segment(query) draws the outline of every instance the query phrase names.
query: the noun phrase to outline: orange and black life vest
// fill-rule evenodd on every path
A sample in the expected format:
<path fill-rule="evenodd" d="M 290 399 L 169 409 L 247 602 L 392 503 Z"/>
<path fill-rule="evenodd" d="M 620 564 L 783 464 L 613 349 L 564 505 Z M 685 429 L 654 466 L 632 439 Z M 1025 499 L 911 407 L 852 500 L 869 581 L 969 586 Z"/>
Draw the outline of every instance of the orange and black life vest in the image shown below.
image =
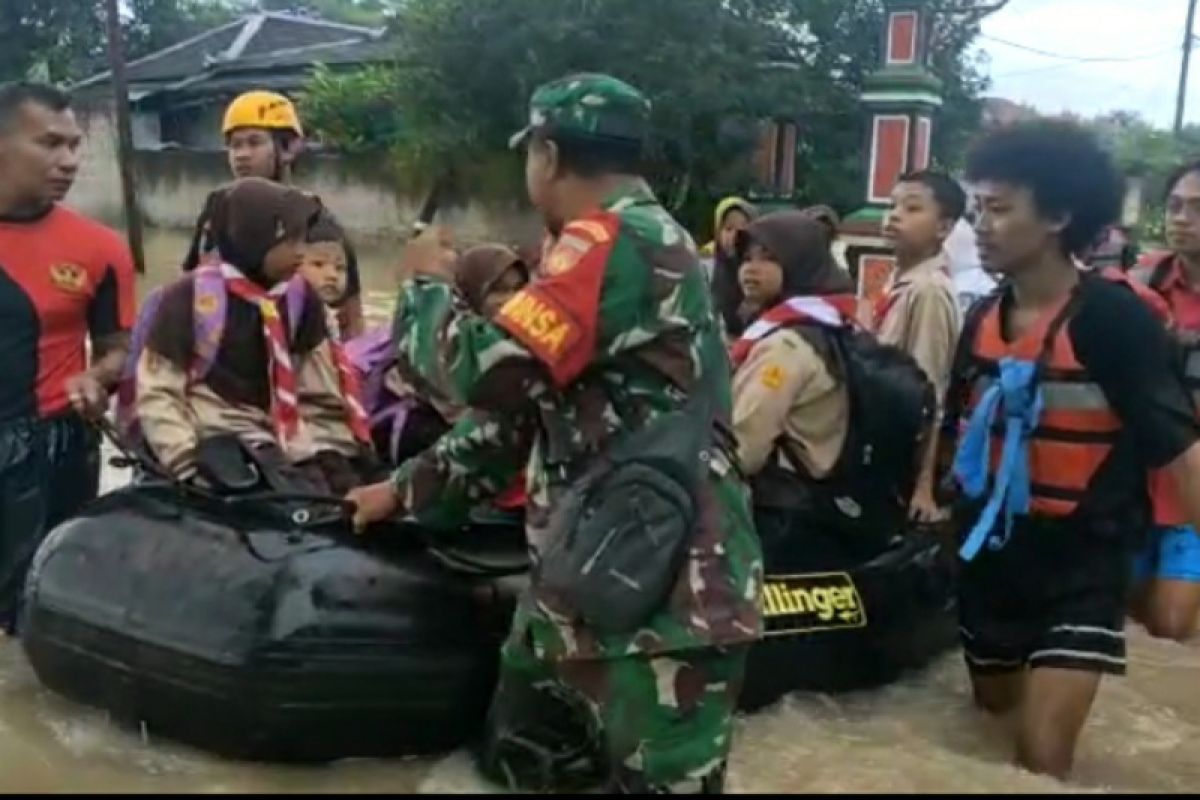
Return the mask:
<path fill-rule="evenodd" d="M 974 331 L 968 375 L 971 379 L 962 420 L 969 420 L 980 400 L 998 378 L 1000 360 L 1008 358 L 1037 363 L 1037 386 L 1040 391 L 1042 407 L 1038 421 L 1030 436 L 1027 449 L 1030 487 L 1029 515 L 1062 518 L 1074 513 L 1084 498 L 1095 475 L 1111 454 L 1121 432 L 1121 423 L 1102 390 L 1088 375 L 1074 353 L 1067 326 L 1077 304 L 1078 290 L 1016 341 L 1007 343 L 1002 334 L 1002 313 L 999 293 L 992 299 Z M 992 428 L 990 456 L 992 476 L 999 467 L 1004 431 L 1002 424 Z"/>

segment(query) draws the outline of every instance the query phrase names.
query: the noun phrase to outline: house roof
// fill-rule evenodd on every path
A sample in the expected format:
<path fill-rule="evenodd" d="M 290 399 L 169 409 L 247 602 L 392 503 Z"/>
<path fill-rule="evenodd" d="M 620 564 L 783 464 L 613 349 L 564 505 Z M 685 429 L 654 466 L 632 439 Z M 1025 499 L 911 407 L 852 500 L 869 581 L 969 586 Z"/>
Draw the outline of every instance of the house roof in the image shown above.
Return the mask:
<path fill-rule="evenodd" d="M 127 65 L 127 78 L 132 91 L 151 93 L 161 89 L 170 89 L 182 82 L 188 83 L 215 70 L 227 71 L 244 65 L 252 70 L 308 65 L 331 56 L 342 59 L 342 63 L 371 59 L 351 57 L 357 48 L 370 49 L 383 36 L 383 30 L 276 12 L 263 12 L 248 15 L 131 62 Z M 112 73 L 105 71 L 77 83 L 71 88 L 77 91 L 107 85 Z"/>

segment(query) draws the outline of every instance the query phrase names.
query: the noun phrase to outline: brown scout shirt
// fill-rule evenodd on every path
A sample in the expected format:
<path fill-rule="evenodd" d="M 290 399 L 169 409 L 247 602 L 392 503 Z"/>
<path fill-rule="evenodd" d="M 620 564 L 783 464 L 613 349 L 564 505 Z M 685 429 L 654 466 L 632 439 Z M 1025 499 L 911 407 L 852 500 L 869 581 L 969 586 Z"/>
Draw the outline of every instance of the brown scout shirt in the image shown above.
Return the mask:
<path fill-rule="evenodd" d="M 962 324 L 962 318 L 946 257 L 944 252 L 915 266 L 906 272 L 894 274 L 887 291 L 887 310 L 875 332 L 880 342 L 896 346 L 911 355 L 934 384 L 940 409 L 948 384 L 952 362 Z"/>
<path fill-rule="evenodd" d="M 195 473 L 195 449 L 200 438 L 222 433 L 234 433 L 248 443 L 277 443 L 272 418 L 268 412 L 253 405 L 232 403 L 220 397 L 203 382 L 193 382 L 185 371 L 147 348 L 138 363 L 136 410 L 145 438 L 164 467 L 180 478 L 186 479 Z M 298 403 L 302 422 L 299 434 L 285 452 L 293 462 L 303 461 L 321 451 L 331 450 L 351 458 L 359 452 L 358 445 L 348 425 L 336 367 L 327 340 L 306 356 L 296 356 Z"/>
<path fill-rule="evenodd" d="M 780 465 L 794 472 L 790 463 L 774 452 L 778 438 L 784 436 L 794 444 L 792 451 L 812 477 L 822 478 L 831 470 L 842 449 L 847 431 L 849 405 L 846 387 L 831 375 L 824 361 L 814 348 L 796 330 L 782 329 L 757 342 L 733 377 L 733 425 L 737 436 L 739 459 L 748 474 L 757 474 L 771 457 L 780 458 Z"/>

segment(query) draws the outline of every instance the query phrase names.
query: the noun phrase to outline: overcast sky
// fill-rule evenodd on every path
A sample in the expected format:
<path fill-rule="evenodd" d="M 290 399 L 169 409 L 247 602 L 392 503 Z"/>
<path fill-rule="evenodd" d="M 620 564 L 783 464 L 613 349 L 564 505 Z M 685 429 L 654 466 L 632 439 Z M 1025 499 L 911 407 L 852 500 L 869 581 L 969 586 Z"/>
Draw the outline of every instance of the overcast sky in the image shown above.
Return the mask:
<path fill-rule="evenodd" d="M 989 56 L 992 85 L 989 94 L 1029 103 L 1046 112 L 1069 110 L 1088 115 L 1119 109 L 1134 110 L 1164 128 L 1172 123 L 1178 82 L 1183 31 L 1188 0 L 1011 0 L 1003 10 L 985 20 L 978 47 Z M 1186 119 L 1200 124 L 1200 44 L 1193 53 Z M 1062 56 L 1043 55 L 1001 43 L 996 39 Z M 1093 59 L 1125 59 L 1121 61 L 1099 61 Z"/>

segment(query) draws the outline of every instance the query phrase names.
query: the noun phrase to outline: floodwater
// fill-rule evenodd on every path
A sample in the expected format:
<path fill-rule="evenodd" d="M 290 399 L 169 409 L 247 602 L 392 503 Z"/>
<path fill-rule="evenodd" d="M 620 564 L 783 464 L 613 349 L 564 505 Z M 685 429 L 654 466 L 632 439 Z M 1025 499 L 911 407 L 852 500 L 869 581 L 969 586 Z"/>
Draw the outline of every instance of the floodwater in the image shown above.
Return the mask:
<path fill-rule="evenodd" d="M 1200 790 L 1200 648 L 1153 640 L 1131 626 L 1129 677 L 1105 680 L 1081 743 L 1075 776 L 1068 786 L 1012 768 L 1006 727 L 971 710 L 964 670 L 957 654 L 949 654 L 924 671 L 882 691 L 840 697 L 808 696 L 794 698 L 738 722 L 729 787 L 734 792 L 907 792 L 916 793 L 1112 791 L 1127 792 L 1182 792 Z M 113 726 L 102 713 L 77 707 L 41 689 L 15 642 L 0 640 L 0 792 L 94 792 L 117 793 L 182 792 L 398 792 L 469 793 L 493 791 L 476 777 L 465 754 L 405 761 L 350 761 L 322 767 L 278 767 L 225 761 Z M 387 317 L 391 254 L 381 250 L 364 254 L 364 276 L 372 318 Z M 154 232 L 150 244 L 152 281 L 171 272 L 185 241 L 181 235 Z M 111 471 L 105 479 L 110 487 L 123 479 Z"/>

